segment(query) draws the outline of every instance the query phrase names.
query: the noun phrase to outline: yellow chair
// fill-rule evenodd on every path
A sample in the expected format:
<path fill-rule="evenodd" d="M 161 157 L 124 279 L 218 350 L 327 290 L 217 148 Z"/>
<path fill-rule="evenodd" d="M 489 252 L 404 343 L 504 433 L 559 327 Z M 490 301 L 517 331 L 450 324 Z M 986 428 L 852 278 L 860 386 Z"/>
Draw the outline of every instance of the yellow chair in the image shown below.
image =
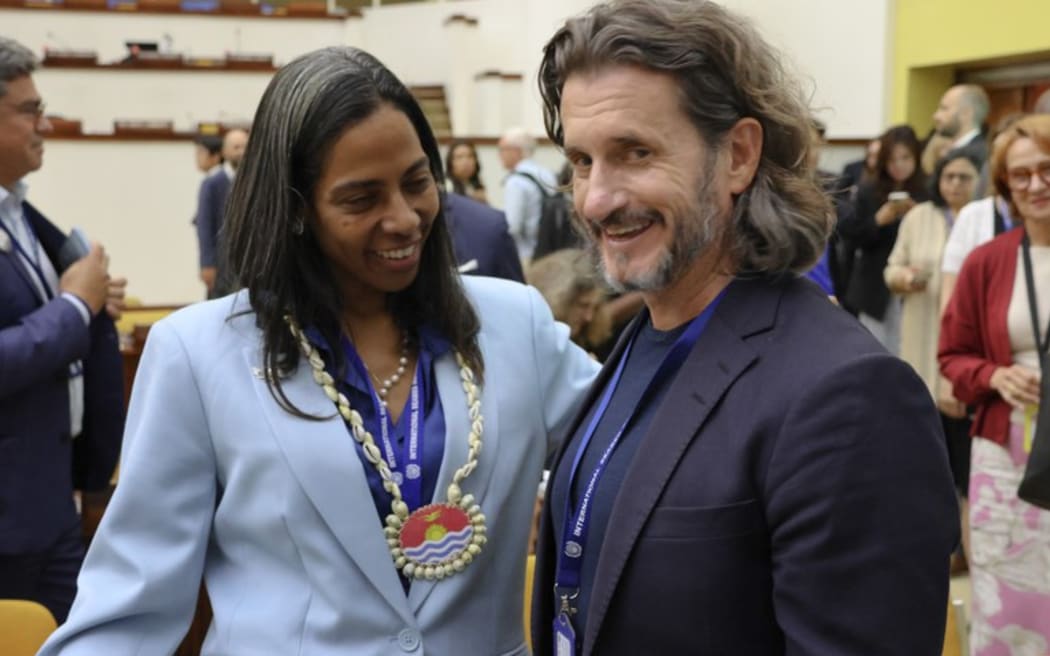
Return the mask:
<path fill-rule="evenodd" d="M 527 556 L 525 577 L 524 600 L 524 617 L 525 641 L 530 653 L 532 652 L 531 633 L 531 600 L 535 568 L 536 557 L 533 553 Z"/>
<path fill-rule="evenodd" d="M 954 598 L 949 604 L 946 627 L 945 638 L 942 651 L 942 656 L 965 656 L 969 654 L 967 620 L 964 601 Z"/>
<path fill-rule="evenodd" d="M 0 654 L 7 656 L 33 656 L 56 627 L 56 623 L 50 612 L 45 606 L 33 601 L 0 599 Z"/>

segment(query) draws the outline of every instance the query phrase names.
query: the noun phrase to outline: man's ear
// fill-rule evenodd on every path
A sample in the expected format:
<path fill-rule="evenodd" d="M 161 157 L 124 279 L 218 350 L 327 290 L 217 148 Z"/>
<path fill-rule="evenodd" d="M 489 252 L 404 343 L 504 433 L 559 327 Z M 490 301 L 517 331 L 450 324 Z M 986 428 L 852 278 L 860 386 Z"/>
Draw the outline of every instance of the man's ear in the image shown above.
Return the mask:
<path fill-rule="evenodd" d="M 743 193 L 750 185 L 753 180 L 761 158 L 763 143 L 763 130 L 761 125 L 755 118 L 747 117 L 739 120 L 728 132 L 725 139 L 729 161 L 727 173 L 728 189 L 735 196 Z"/>

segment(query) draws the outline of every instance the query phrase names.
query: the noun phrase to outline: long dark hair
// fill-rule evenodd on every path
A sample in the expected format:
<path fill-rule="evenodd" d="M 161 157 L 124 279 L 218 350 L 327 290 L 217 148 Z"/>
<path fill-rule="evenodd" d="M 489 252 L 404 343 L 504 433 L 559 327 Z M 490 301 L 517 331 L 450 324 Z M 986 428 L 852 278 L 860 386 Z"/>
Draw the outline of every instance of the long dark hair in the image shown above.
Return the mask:
<path fill-rule="evenodd" d="M 897 125 L 886 130 L 880 138 L 880 148 L 875 170 L 874 185 L 879 205 L 885 202 L 890 192 L 898 188 L 898 184 L 900 189 L 909 192 L 912 198 L 925 198 L 927 194 L 926 182 L 926 176 L 922 169 L 921 164 L 922 145 L 914 130 L 908 125 Z M 897 182 L 890 177 L 887 169 L 888 163 L 894 149 L 897 145 L 903 145 L 912 153 L 915 163 L 915 169 L 910 177 L 902 183 Z"/>
<path fill-rule="evenodd" d="M 224 227 L 227 258 L 235 282 L 250 291 L 250 301 L 264 340 L 263 359 L 267 371 L 286 373 L 297 367 L 300 353 L 283 317 L 290 313 L 301 326 L 316 326 L 330 345 L 338 345 L 343 299 L 313 231 L 315 186 L 331 148 L 345 130 L 363 121 L 385 103 L 406 114 L 414 127 L 438 188 L 443 181 L 438 145 L 420 107 L 406 87 L 372 55 L 351 47 L 331 47 L 304 54 L 280 69 L 269 84 L 259 104 L 245 156 L 231 191 Z M 422 251 L 419 275 L 406 290 L 388 295 L 387 304 L 400 328 L 410 330 L 426 324 L 436 329 L 460 352 L 480 378 L 484 368 L 476 337 L 480 323 L 455 273 L 456 264 L 444 215 L 444 196 L 441 192 L 441 207 Z M 286 398 L 277 375 L 266 376 L 275 399 L 288 411 L 306 417 Z M 333 348 L 338 372 L 345 367 L 341 349 Z"/>
<path fill-rule="evenodd" d="M 447 178 L 451 182 L 454 192 L 463 195 L 467 193 L 466 185 L 463 180 L 456 177 L 453 173 L 453 156 L 457 148 L 461 146 L 467 147 L 471 152 L 474 158 L 475 164 L 475 169 L 473 173 L 467 180 L 475 189 L 484 189 L 484 186 L 480 179 L 481 165 L 474 144 L 466 140 L 458 139 L 451 142 L 447 150 L 445 162 L 446 166 L 445 171 Z"/>

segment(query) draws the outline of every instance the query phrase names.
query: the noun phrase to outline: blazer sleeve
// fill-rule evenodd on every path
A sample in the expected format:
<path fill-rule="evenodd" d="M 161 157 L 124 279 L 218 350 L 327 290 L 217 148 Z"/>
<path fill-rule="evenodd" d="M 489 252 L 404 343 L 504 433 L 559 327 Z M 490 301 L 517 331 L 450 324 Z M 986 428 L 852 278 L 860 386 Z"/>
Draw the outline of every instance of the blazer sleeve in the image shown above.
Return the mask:
<path fill-rule="evenodd" d="M 106 489 L 110 483 L 120 452 L 125 417 L 123 365 L 116 328 L 112 320 L 104 311 L 92 320 L 90 353 L 84 360 L 84 409 L 83 430 L 80 436 L 73 444 L 73 481 L 75 489 L 91 491 Z"/>
<path fill-rule="evenodd" d="M 785 654 L 792 656 L 819 654 L 939 654 L 942 645 L 948 594 L 948 559 L 959 538 L 956 500 L 939 419 L 925 385 L 905 363 L 883 352 L 848 360 L 815 383 L 792 404 L 785 417 L 768 467 L 764 495 L 771 538 L 774 612 L 784 633 Z"/>
<path fill-rule="evenodd" d="M 57 374 L 67 375 L 63 370 L 72 362 L 87 356 L 90 345 L 90 332 L 79 312 L 68 300 L 59 297 L 52 300 L 21 318 L 16 324 L 0 329 L 0 398 L 13 395 Z"/>
<path fill-rule="evenodd" d="M 184 343 L 164 321 L 153 326 L 141 360 L 127 423 L 120 481 L 86 558 L 78 580 L 78 593 L 67 622 L 56 630 L 38 654 L 42 656 L 92 656 L 100 654 L 173 654 L 191 621 L 200 584 L 210 525 L 217 499 L 216 463 L 197 384 Z"/>
<path fill-rule="evenodd" d="M 220 171 L 206 178 L 201 184 L 198 197 L 198 211 L 195 223 L 198 238 L 199 252 L 199 264 L 201 268 L 217 266 L 217 234 L 223 208 L 219 200 L 219 186 L 217 182 L 217 176 L 225 174 Z"/>
<path fill-rule="evenodd" d="M 970 405 L 980 404 L 999 394 L 991 386 L 991 377 L 999 365 L 991 359 L 985 347 L 988 341 L 983 323 L 988 308 L 981 292 L 988 277 L 982 259 L 970 257 L 964 262 L 951 298 L 942 316 L 938 350 L 938 359 L 942 375 L 952 384 L 953 395 L 959 400 Z"/>
<path fill-rule="evenodd" d="M 506 225 L 507 221 L 503 220 L 501 229 L 493 236 L 493 250 L 495 254 L 494 260 L 497 264 L 497 268 L 493 275 L 520 283 L 526 282 L 521 262 L 516 245 Z"/>
<path fill-rule="evenodd" d="M 548 306 L 540 294 L 533 287 L 528 287 L 534 354 L 533 361 L 536 367 L 536 378 L 541 398 L 543 422 L 548 435 L 547 452 L 548 456 L 557 450 L 563 440 L 566 429 L 578 410 L 591 383 L 600 369 L 600 365 L 570 339 L 568 326 L 555 321 Z"/>

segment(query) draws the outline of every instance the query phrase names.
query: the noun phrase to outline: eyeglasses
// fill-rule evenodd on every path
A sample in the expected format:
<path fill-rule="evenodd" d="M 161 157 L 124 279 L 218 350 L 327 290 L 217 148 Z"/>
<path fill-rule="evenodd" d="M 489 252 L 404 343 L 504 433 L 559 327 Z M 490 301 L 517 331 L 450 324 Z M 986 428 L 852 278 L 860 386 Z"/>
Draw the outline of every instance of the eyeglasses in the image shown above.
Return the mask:
<path fill-rule="evenodd" d="M 1033 175 L 1037 175 L 1044 185 L 1050 186 L 1050 161 L 1044 161 L 1033 170 L 1026 168 L 1020 168 L 1012 169 L 1007 172 L 1007 184 L 1010 189 L 1014 191 L 1024 191 L 1029 188 Z"/>
<path fill-rule="evenodd" d="M 34 121 L 38 121 L 44 116 L 46 109 L 46 104 L 42 101 L 30 101 L 17 105 L 12 105 L 12 106 L 16 113 L 22 114 L 32 118 Z"/>

